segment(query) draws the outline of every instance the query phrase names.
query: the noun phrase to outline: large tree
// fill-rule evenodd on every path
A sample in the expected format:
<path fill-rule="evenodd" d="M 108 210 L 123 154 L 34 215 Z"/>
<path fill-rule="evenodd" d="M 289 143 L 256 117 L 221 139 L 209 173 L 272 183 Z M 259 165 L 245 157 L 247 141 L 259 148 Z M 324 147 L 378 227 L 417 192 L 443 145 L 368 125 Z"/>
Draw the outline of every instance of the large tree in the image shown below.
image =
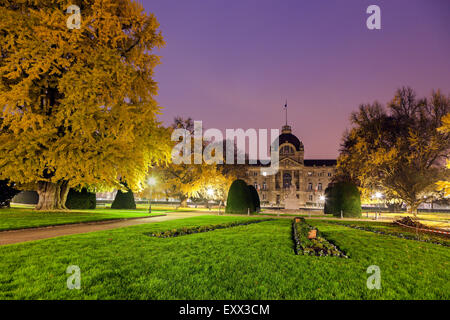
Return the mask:
<path fill-rule="evenodd" d="M 67 22 L 69 15 L 66 11 L 71 1 L 56 0 L 37 0 L 11 1 L 1 0 L 0 5 L 0 133 L 0 179 L 7 179 L 21 185 L 34 186 L 40 195 L 37 209 L 65 209 L 65 200 L 70 187 L 85 187 L 104 189 L 120 188 L 124 180 L 131 189 L 139 189 L 149 164 L 159 160 L 166 160 L 171 151 L 163 141 L 168 141 L 167 133 L 156 119 L 159 107 L 154 97 L 157 93 L 157 84 L 153 79 L 153 71 L 160 58 L 152 52 L 164 44 L 155 15 L 145 13 L 141 4 L 127 0 L 83 0 L 77 2 L 81 10 L 81 24 L 79 29 L 68 29 Z"/>
<path fill-rule="evenodd" d="M 438 188 L 439 191 L 443 191 L 445 197 L 450 197 L 450 179 L 448 176 L 446 180 L 442 180 L 437 182 Z M 440 131 L 444 133 L 450 134 L 450 113 L 447 114 L 447 115 L 443 117 L 442 122 L 443 120 L 443 126 L 438 129 Z M 450 168 L 450 155 L 447 155 L 447 163 L 446 165 L 449 170 Z"/>
<path fill-rule="evenodd" d="M 424 201 L 424 197 L 435 191 L 437 182 L 448 174 L 444 164 L 444 158 L 449 155 L 450 143 L 450 134 L 437 129 L 442 126 L 442 119 L 450 110 L 450 99 L 437 91 L 432 93 L 431 97 L 419 99 L 411 88 L 402 88 L 396 92 L 394 99 L 385 108 L 376 102 L 368 105 L 361 105 L 358 111 L 352 114 L 351 119 L 353 127 L 344 136 L 340 155 L 338 161 L 339 173 L 357 182 L 363 190 L 372 192 L 381 191 L 390 199 L 400 199 L 407 204 L 410 211 L 416 213 L 419 205 Z"/>

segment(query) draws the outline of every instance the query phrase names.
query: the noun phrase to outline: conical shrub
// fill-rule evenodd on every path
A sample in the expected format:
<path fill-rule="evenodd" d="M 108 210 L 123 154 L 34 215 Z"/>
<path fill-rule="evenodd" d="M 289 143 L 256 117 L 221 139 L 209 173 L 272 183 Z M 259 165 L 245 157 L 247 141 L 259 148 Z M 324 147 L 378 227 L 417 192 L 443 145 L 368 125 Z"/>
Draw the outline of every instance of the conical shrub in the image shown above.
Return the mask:
<path fill-rule="evenodd" d="M 228 194 L 227 203 L 225 213 L 232 213 L 247 214 L 249 209 L 251 214 L 255 212 L 255 206 L 251 192 L 248 187 L 245 181 L 238 179 L 231 184 Z"/>

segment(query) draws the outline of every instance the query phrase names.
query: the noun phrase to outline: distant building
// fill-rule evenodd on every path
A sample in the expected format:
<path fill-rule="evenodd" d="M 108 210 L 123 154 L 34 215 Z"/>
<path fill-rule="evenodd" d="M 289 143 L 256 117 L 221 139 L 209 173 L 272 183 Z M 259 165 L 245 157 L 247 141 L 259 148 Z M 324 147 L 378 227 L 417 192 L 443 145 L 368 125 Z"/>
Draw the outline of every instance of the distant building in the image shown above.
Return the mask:
<path fill-rule="evenodd" d="M 273 175 L 266 175 L 260 168 L 265 166 L 260 164 L 253 165 L 249 164 L 244 179 L 249 184 L 253 185 L 258 191 L 262 205 L 269 206 L 279 206 L 291 209 L 296 209 L 304 207 L 323 207 L 324 203 L 324 192 L 335 173 L 337 161 L 334 159 L 304 159 L 304 144 L 293 134 L 290 126 L 286 124 L 282 128 L 282 132 L 279 138 L 279 170 L 277 174 Z"/>

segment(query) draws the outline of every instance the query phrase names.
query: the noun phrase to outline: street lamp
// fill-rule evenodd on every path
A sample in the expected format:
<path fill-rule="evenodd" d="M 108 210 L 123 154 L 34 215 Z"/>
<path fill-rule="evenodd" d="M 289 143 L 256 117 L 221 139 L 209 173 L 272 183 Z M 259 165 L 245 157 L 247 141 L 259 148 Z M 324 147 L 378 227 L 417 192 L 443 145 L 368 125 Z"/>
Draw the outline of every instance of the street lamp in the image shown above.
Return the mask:
<path fill-rule="evenodd" d="M 380 210 L 380 205 L 379 201 L 383 196 L 384 195 L 380 192 L 376 192 L 374 196 L 378 201 L 377 206 L 378 204 L 378 206 Z M 375 212 L 375 220 L 378 220 L 378 212 Z"/>
<path fill-rule="evenodd" d="M 147 182 L 150 188 L 149 206 L 149 208 L 148 212 L 150 213 L 152 212 L 151 209 L 151 204 L 152 194 L 153 188 L 152 188 L 156 183 L 156 179 L 153 177 L 149 177 Z"/>
<path fill-rule="evenodd" d="M 214 189 L 210 188 L 209 187 L 206 191 L 207 196 L 212 199 L 212 198 L 214 194 Z M 209 210 L 211 210 L 210 203 L 208 199 L 207 201 L 207 206 Z"/>

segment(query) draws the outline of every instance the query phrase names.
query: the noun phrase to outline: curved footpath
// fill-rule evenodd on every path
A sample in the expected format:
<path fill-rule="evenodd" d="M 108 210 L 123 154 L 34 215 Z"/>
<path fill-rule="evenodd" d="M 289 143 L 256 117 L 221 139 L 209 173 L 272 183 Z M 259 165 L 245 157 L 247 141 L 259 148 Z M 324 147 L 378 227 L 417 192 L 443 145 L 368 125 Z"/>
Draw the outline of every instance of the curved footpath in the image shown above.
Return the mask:
<path fill-rule="evenodd" d="M 0 231 L 0 245 L 4 245 L 50 238 L 69 235 L 92 232 L 119 228 L 149 223 L 159 222 L 192 217 L 208 214 L 209 213 L 191 212 L 180 213 L 174 211 L 163 216 L 159 216 L 143 218 L 123 219 L 116 221 L 103 221 L 84 223 L 70 224 L 24 229 L 5 231 Z"/>

